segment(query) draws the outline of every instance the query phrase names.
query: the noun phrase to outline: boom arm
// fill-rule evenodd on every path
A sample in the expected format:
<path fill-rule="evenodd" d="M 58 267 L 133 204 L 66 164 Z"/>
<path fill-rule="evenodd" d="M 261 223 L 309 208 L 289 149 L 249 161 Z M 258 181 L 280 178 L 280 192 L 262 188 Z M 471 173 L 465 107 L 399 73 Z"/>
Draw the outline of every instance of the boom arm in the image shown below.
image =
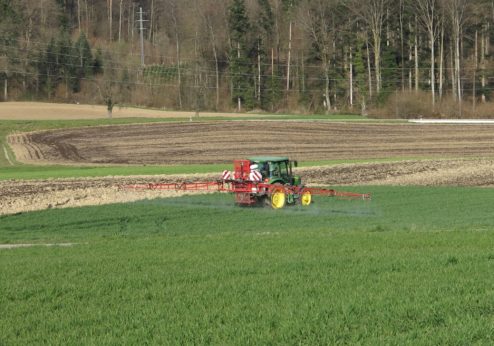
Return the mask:
<path fill-rule="evenodd" d="M 267 193 L 276 187 L 278 189 L 282 188 L 287 194 L 300 194 L 302 190 L 309 191 L 313 195 L 318 195 L 332 197 L 338 197 L 343 198 L 368 200 L 372 197 L 368 194 L 364 194 L 349 192 L 337 191 L 332 189 L 328 189 L 315 187 L 281 186 L 274 184 L 269 184 L 258 182 L 231 179 L 229 180 L 222 180 L 206 182 L 192 182 L 170 183 L 155 183 L 126 185 L 122 187 L 126 189 L 149 190 L 163 190 L 186 191 L 211 191 L 237 193 Z"/>

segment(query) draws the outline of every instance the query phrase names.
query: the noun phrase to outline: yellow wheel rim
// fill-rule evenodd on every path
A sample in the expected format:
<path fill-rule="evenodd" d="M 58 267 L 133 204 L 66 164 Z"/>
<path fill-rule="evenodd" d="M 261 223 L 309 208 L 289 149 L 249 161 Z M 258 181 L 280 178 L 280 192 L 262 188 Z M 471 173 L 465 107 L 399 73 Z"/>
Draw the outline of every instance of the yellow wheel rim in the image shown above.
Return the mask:
<path fill-rule="evenodd" d="M 307 206 L 311 204 L 311 195 L 310 191 L 306 191 L 302 193 L 301 199 L 301 203 L 303 206 Z"/>
<path fill-rule="evenodd" d="M 277 190 L 273 192 L 271 196 L 271 205 L 273 209 L 279 209 L 284 207 L 286 199 L 285 200 L 285 195 L 284 191 L 280 190 Z"/>

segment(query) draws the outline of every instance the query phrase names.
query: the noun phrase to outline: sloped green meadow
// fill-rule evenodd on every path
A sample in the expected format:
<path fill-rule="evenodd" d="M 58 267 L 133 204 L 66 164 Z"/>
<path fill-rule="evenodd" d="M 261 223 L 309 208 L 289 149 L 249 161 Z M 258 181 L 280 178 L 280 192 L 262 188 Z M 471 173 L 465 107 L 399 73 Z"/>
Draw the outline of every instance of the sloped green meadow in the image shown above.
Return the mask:
<path fill-rule="evenodd" d="M 359 187 L 354 190 L 373 193 L 373 201 L 348 201 L 319 197 L 310 208 L 295 207 L 277 211 L 268 209 L 234 207 L 232 196 L 220 194 L 154 200 L 135 203 L 28 213 L 0 218 L 0 243 L 77 243 L 70 247 L 36 247 L 0 250 L 0 344 L 308 344 L 493 344 L 494 338 L 494 190 L 477 188 Z"/>

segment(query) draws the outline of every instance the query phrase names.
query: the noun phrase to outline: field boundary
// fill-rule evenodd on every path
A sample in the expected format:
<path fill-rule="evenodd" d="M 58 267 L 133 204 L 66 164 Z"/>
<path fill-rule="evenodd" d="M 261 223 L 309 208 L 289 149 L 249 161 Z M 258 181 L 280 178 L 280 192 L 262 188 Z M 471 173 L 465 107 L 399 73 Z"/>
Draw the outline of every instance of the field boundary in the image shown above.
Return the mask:
<path fill-rule="evenodd" d="M 408 120 L 409 123 L 428 124 L 455 124 L 470 125 L 468 124 L 475 125 L 494 125 L 494 120 L 484 119 L 412 119 Z"/>
<path fill-rule="evenodd" d="M 0 250 L 10 250 L 19 248 L 23 248 L 39 246 L 50 247 L 70 247 L 75 245 L 79 245 L 79 243 L 37 243 L 39 244 L 33 243 L 24 243 L 22 244 L 0 244 Z"/>

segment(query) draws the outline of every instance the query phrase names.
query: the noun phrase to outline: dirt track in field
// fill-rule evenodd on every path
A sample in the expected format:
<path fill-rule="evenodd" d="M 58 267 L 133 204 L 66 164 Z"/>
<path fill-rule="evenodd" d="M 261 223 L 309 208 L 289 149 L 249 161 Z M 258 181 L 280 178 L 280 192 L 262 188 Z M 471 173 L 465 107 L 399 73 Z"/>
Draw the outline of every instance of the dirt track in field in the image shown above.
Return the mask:
<path fill-rule="evenodd" d="M 210 181 L 218 179 L 219 174 L 198 174 L 194 175 L 179 175 L 157 176 L 93 178 L 81 179 L 57 179 L 30 181 L 0 181 L 0 215 L 53 208 L 58 208 L 126 202 L 163 197 L 174 197 L 181 196 L 185 192 L 165 191 L 138 191 L 121 187 L 127 185 L 154 182 Z M 300 168 L 296 171 L 306 184 L 327 186 L 338 185 L 410 185 L 433 186 L 471 186 L 494 187 L 494 160 L 485 159 L 479 160 L 470 160 L 412 161 L 382 163 L 348 164 L 326 167 Z"/>
<path fill-rule="evenodd" d="M 102 119 L 107 117 L 107 111 L 106 106 L 98 105 L 72 104 L 46 103 L 38 102 L 0 102 L 0 120 L 63 120 L 86 119 Z M 155 118 L 189 118 L 195 116 L 195 112 L 172 111 L 152 109 L 145 109 L 129 107 L 130 108 L 114 106 L 112 118 L 140 117 Z M 232 117 L 240 116 L 245 117 L 250 114 L 226 113 L 212 113 L 207 112 L 200 113 L 200 117 L 221 117 L 225 116 Z"/>
<path fill-rule="evenodd" d="M 145 199 L 152 199 L 162 197 L 176 197 L 184 195 L 184 191 L 170 191 L 138 190 L 129 188 L 125 186 L 152 182 L 161 183 L 168 183 L 181 182 L 185 178 L 189 181 L 217 179 L 218 175 L 188 175 L 187 177 L 170 175 L 166 176 L 118 177 L 59 179 L 31 180 L 16 180 L 0 181 L 0 215 L 47 209 L 93 205 L 99 205 L 115 203 L 130 202 Z M 195 192 L 187 192 L 188 195 Z"/>
<path fill-rule="evenodd" d="M 17 160 L 27 163 L 96 164 L 156 164 L 227 163 L 234 159 L 257 155 L 283 155 L 301 161 L 344 159 L 366 159 L 430 157 L 442 158 L 453 157 L 492 157 L 494 153 L 494 127 L 483 125 L 440 125 L 378 124 L 281 121 L 231 121 L 220 122 L 168 123 L 110 126 L 44 131 L 26 134 L 11 135 L 8 140 L 16 155 Z"/>

